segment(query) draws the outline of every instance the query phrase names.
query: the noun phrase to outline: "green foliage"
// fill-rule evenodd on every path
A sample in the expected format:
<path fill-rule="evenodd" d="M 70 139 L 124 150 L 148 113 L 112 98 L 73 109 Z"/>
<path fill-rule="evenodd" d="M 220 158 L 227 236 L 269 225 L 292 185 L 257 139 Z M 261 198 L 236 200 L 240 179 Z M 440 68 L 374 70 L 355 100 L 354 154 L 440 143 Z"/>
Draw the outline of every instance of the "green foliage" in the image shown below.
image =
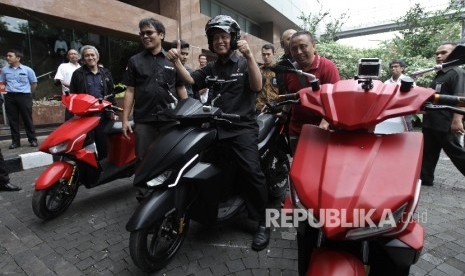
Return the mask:
<path fill-rule="evenodd" d="M 460 26 L 462 7 L 456 4 L 456 1 L 451 1 L 446 9 L 433 12 L 426 12 L 418 3 L 404 15 L 397 20 L 397 24 L 405 24 L 406 28 L 400 31 L 400 35 L 389 41 L 382 43 L 378 48 L 372 49 L 361 49 L 335 43 L 337 37 L 330 35 L 332 31 L 328 31 L 320 37 L 320 42 L 317 46 L 317 50 L 319 54 L 332 60 L 338 67 L 341 79 L 348 79 L 353 78 L 357 71 L 357 63 L 360 58 L 380 58 L 382 62 L 381 80 L 387 80 L 390 76 L 388 65 L 391 60 L 396 59 L 403 59 L 407 65 L 404 75 L 409 75 L 414 72 L 423 69 L 431 68 L 435 65 L 434 56 L 435 51 L 441 43 L 449 41 L 458 41 L 460 38 Z M 324 18 L 329 18 L 329 14 L 321 9 L 316 15 L 310 14 L 306 16 L 302 14 L 300 19 L 304 21 L 302 28 L 314 33 Z M 434 76 L 434 72 L 430 72 L 416 79 L 416 85 L 427 87 L 431 82 Z M 329 29 L 334 31 L 334 34 L 341 29 L 343 18 L 339 21 L 334 21 L 329 25 Z"/>
<path fill-rule="evenodd" d="M 357 73 L 357 64 L 360 58 L 365 58 L 372 57 L 382 58 L 382 51 L 379 49 L 360 49 L 345 45 L 338 44 L 334 42 L 330 42 L 326 43 L 321 43 L 317 45 L 317 50 L 320 55 L 325 57 L 333 61 L 336 65 L 339 71 L 341 79 L 350 79 L 354 77 Z"/>
<path fill-rule="evenodd" d="M 451 1 L 447 8 L 443 10 L 439 10 L 432 12 L 428 12 L 418 3 L 403 16 L 396 20 L 398 24 L 407 26 L 406 28 L 400 31 L 401 36 L 398 36 L 388 43 L 389 48 L 393 48 L 398 55 L 411 57 L 415 56 L 432 57 L 436 49 L 441 43 L 449 41 L 456 41 L 460 40 L 460 30 L 462 7 L 456 4 L 456 1 Z"/>

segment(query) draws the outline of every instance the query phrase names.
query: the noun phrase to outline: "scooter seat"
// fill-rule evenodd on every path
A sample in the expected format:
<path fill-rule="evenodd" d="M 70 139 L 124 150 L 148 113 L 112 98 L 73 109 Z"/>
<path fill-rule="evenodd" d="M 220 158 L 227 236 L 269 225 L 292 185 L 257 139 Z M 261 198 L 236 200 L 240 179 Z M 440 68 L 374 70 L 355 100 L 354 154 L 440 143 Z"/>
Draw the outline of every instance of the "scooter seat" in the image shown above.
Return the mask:
<path fill-rule="evenodd" d="M 120 121 L 112 121 L 105 126 L 104 132 L 108 134 L 117 134 L 122 132 L 122 122 Z M 134 127 L 134 121 L 130 119 L 129 123 L 132 128 Z"/>
<path fill-rule="evenodd" d="M 268 134 L 274 125 L 275 123 L 276 118 L 274 115 L 265 113 L 260 113 L 257 117 L 257 122 L 259 127 L 259 131 L 258 140 L 259 142 L 263 140 Z"/>

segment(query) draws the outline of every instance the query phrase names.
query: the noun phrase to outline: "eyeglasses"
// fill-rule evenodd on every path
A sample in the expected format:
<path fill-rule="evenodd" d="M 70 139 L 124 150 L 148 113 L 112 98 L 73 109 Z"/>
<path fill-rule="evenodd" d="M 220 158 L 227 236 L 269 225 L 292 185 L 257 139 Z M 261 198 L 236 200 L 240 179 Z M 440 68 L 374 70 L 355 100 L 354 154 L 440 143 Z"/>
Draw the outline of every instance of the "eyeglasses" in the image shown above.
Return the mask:
<path fill-rule="evenodd" d="M 150 36 L 154 34 L 155 33 L 157 33 L 157 31 L 153 31 L 149 30 L 150 31 L 143 31 L 139 32 L 139 36 L 142 37 L 146 36 L 144 35 Z"/>

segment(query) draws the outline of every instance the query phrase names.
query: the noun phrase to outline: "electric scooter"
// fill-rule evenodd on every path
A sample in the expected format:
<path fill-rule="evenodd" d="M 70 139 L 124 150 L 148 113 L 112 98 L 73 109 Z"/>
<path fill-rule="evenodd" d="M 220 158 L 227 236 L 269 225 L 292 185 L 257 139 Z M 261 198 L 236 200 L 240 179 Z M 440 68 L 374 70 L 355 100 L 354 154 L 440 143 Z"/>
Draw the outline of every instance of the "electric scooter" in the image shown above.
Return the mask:
<path fill-rule="evenodd" d="M 181 100 L 170 115 L 178 121 L 179 125 L 171 128 L 154 141 L 137 170 L 134 180 L 134 186 L 149 190 L 149 196 L 143 200 L 126 225 L 126 229 L 130 232 L 129 249 L 133 261 L 141 270 L 149 272 L 158 270 L 166 266 L 180 248 L 187 235 L 190 220 L 193 219 L 205 225 L 216 225 L 224 222 L 240 213 L 245 207 L 240 188 L 243 181 L 230 149 L 219 144 L 217 126 L 241 120 L 238 114 L 224 114 L 212 101 L 210 105 L 203 105 L 200 101 L 190 98 Z M 260 158 L 272 197 L 281 197 L 288 189 L 289 160 L 286 153 L 281 152 L 273 143 L 279 133 L 278 120 L 273 114 L 261 114 L 257 120 L 259 127 L 259 147 Z M 212 87 L 221 85 L 225 80 L 211 78 Z M 215 99 L 222 95 L 218 94 Z"/>
<path fill-rule="evenodd" d="M 65 122 L 50 134 L 39 147 L 40 151 L 51 154 L 58 160 L 48 166 L 37 179 L 35 183 L 35 189 L 32 199 L 32 207 L 35 215 L 44 220 L 48 220 L 58 216 L 69 207 L 77 193 L 79 186 L 83 185 L 89 189 L 112 181 L 117 179 L 129 177 L 134 174 L 136 161 L 134 147 L 134 137 L 131 133 L 129 140 L 122 135 L 122 123 L 118 121 L 110 121 L 103 131 L 107 134 L 108 156 L 100 161 L 94 140 L 91 133 L 97 127 L 105 112 L 122 111 L 119 107 L 114 106 L 107 100 L 99 99 L 87 94 L 66 94 L 61 96 L 62 102 L 70 112 L 77 116 Z"/>
<path fill-rule="evenodd" d="M 465 112 L 453 106 L 465 106 L 465 98 L 436 94 L 433 89 L 414 86 L 411 78 L 402 79 L 401 84 L 384 84 L 378 80 L 381 63 L 378 59 L 362 59 L 359 63 L 359 74 L 355 80 L 342 80 L 337 83 L 305 88 L 296 93 L 283 96 L 281 104 L 295 103 L 310 109 L 321 116 L 331 124 L 331 130 L 324 130 L 312 125 L 304 125 L 297 145 L 290 173 L 290 195 L 286 201 L 286 207 L 281 216 L 271 212 L 268 217 L 270 226 L 282 226 L 287 223 L 297 228 L 298 264 L 299 275 L 408 275 L 411 265 L 417 262 L 424 244 L 424 230 L 414 217 L 420 194 L 421 186 L 420 176 L 424 136 L 418 132 L 404 132 L 405 127 L 397 126 L 400 131 L 381 133 L 379 124 L 386 120 L 423 111 L 447 110 L 461 114 Z M 441 67 L 453 66 L 465 63 L 465 46 L 459 45 Z"/>

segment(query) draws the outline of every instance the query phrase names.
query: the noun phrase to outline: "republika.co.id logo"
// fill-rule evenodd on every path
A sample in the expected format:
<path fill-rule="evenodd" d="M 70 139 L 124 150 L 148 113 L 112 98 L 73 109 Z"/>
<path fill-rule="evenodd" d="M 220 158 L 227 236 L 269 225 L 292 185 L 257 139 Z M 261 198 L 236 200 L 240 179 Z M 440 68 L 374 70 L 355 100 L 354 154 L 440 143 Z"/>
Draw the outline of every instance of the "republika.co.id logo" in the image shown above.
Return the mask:
<path fill-rule="evenodd" d="M 295 208 L 297 209 L 266 209 L 266 227 L 297 227 L 299 223 L 307 221 L 310 226 L 315 228 L 319 228 L 323 226 L 330 227 L 346 227 L 350 228 L 359 227 L 361 228 L 366 227 L 396 227 L 399 222 L 404 222 L 402 217 L 396 219 L 392 209 L 383 209 L 379 220 L 376 224 L 373 218 L 377 211 L 376 209 L 354 209 L 350 211 L 346 209 L 318 209 L 318 219 L 314 216 L 314 212 L 311 208 L 307 210 Z M 410 220 L 414 219 L 422 223 L 426 223 L 427 219 L 427 212 L 425 211 L 422 213 L 415 213 L 410 219 Z"/>

